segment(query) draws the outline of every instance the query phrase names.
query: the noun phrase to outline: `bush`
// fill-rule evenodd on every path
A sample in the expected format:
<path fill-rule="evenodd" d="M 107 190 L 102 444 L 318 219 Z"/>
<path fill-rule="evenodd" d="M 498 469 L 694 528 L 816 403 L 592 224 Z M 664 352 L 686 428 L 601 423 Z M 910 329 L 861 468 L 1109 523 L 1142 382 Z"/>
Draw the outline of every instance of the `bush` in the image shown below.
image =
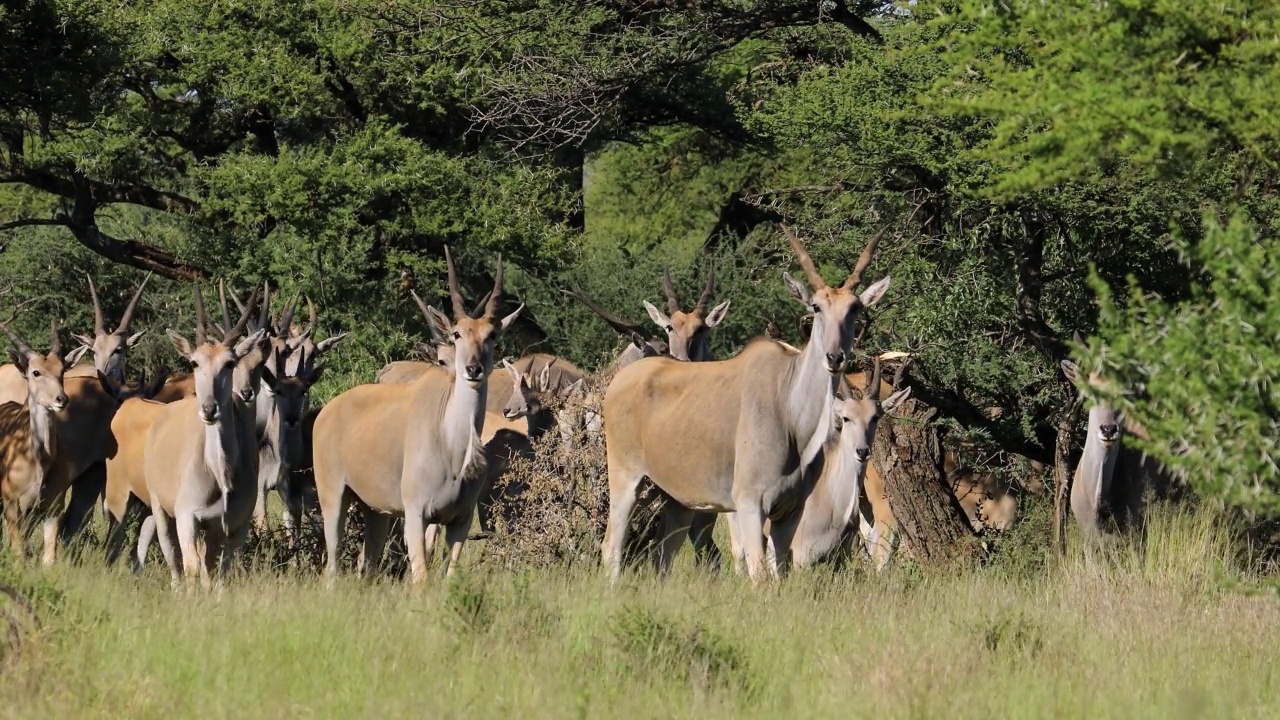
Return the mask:
<path fill-rule="evenodd" d="M 1135 443 L 1181 475 L 1202 495 L 1218 498 L 1247 511 L 1271 515 L 1280 514 L 1280 472 L 1276 464 L 1280 443 L 1275 424 L 1280 414 L 1280 392 L 1273 381 L 1280 373 L 1280 246 L 1274 236 L 1259 236 L 1246 220 L 1237 217 L 1224 227 L 1209 220 L 1206 235 L 1190 255 L 1190 261 L 1201 266 L 1201 279 L 1185 302 L 1172 303 L 1142 294 L 1131 279 L 1129 308 L 1121 310 L 1105 284 L 1095 280 L 1101 307 L 1099 334 L 1102 342 L 1084 350 L 1087 367 L 1101 368 L 1113 384 L 1108 398 L 1145 427 L 1150 439 Z"/>

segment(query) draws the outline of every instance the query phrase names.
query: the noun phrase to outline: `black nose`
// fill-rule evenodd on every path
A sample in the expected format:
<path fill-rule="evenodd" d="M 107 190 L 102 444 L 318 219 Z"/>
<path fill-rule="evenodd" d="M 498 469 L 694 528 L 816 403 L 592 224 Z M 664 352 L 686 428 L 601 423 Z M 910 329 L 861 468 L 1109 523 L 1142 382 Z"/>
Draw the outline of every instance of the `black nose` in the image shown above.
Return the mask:
<path fill-rule="evenodd" d="M 860 461 L 864 461 L 868 460 L 871 454 L 871 448 L 857 448 L 855 452 Z"/>
<path fill-rule="evenodd" d="M 1119 429 L 1117 425 L 1113 424 L 1107 424 L 1100 427 L 1101 435 L 1107 438 L 1112 438 L 1119 434 Z"/>
<path fill-rule="evenodd" d="M 837 353 L 827 353 L 826 358 L 828 362 L 828 366 L 832 368 L 839 367 L 844 364 L 845 355 L 842 351 Z"/>
<path fill-rule="evenodd" d="M 483 373 L 483 367 L 479 364 L 468 364 L 465 369 L 467 378 L 471 380 L 479 379 Z"/>
<path fill-rule="evenodd" d="M 68 397 L 64 394 L 59 394 L 55 399 L 56 404 L 61 407 L 61 406 L 65 406 L 68 402 Z"/>
<path fill-rule="evenodd" d="M 202 405 L 201 412 L 202 416 L 206 419 L 216 419 L 218 416 L 218 405 L 214 402 L 208 402 Z"/>

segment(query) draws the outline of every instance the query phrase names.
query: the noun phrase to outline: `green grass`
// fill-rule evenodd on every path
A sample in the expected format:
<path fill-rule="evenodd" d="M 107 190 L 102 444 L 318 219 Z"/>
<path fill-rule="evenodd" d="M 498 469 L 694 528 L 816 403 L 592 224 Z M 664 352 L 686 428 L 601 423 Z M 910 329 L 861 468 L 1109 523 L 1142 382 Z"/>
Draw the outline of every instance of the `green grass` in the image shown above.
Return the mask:
<path fill-rule="evenodd" d="M 1280 603 L 1238 566 L 1228 537 L 1208 515 L 1164 514 L 1154 519 L 1146 547 L 1122 546 L 1087 559 L 1076 549 L 1062 562 L 1008 562 L 956 573 L 930 573 L 905 565 L 878 575 L 862 570 L 800 572 L 778 585 L 753 591 L 742 578 L 709 576 L 683 561 L 666 581 L 635 571 L 613 590 L 598 570 L 503 572 L 487 570 L 476 542 L 467 571 L 452 584 L 435 578 L 419 593 L 395 582 L 364 582 L 347 576 L 330 592 L 313 575 L 240 575 L 219 594 L 174 595 L 161 571 L 136 577 L 89 563 L 52 569 L 0 567 L 0 571 L 35 598 L 43 626 L 0 664 L 0 715 L 16 717 L 369 717 L 657 717 L 1280 717 Z"/>

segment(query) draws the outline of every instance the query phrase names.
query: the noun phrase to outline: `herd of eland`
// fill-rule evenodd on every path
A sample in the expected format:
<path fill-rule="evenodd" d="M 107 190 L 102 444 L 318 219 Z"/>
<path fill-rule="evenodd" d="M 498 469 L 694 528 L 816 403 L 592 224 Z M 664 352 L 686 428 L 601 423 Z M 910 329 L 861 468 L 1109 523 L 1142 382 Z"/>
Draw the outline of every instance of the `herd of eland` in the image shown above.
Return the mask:
<path fill-rule="evenodd" d="M 611 378 L 602 394 L 590 375 L 562 358 L 536 353 L 495 367 L 495 348 L 525 306 L 503 313 L 503 264 L 498 257 L 492 290 L 469 309 L 447 247 L 449 314 L 413 295 L 433 338 L 418 347 L 429 360 L 390 362 L 371 383 L 352 387 L 318 408 L 310 407 L 310 390 L 322 375 L 322 359 L 345 335 L 315 341 L 315 306 L 305 327 L 294 324 L 296 300 L 272 317 L 270 285 L 242 300 L 219 285 L 220 322 L 209 319 L 199 287 L 194 288 L 195 336 L 168 330 L 169 339 L 192 371 L 129 381 L 127 355 L 146 331 L 129 332 L 147 279 L 140 284 L 110 332 L 93 281 L 89 280 L 95 335 L 73 335 L 80 345 L 65 354 L 53 323 L 48 353 L 35 350 L 3 322 L 13 363 L 0 367 L 0 497 L 11 550 L 22 557 L 29 529 L 41 525 L 46 566 L 100 506 L 106 519 L 108 562 L 123 554 L 126 528 L 139 527 L 130 565 L 140 570 L 155 540 L 176 584 L 222 576 L 254 528 L 267 529 L 266 499 L 273 489 L 281 498 L 286 541 L 296 545 L 303 513 L 318 508 L 322 524 L 328 577 L 338 573 L 344 519 L 354 503 L 366 519 L 358 572 L 376 571 L 392 527 L 401 527 L 413 584 L 421 583 L 441 532 L 453 574 L 477 513 L 484 530 L 493 532 L 495 512 L 518 512 L 521 481 L 509 477 L 516 458 L 532 456 L 547 435 L 567 449 L 580 429 L 604 440 L 610 508 L 600 554 L 611 578 L 618 578 L 633 512 L 645 486 L 659 490 L 661 533 L 654 561 L 665 570 L 687 537 L 699 559 L 718 566 L 721 555 L 710 537 L 719 514 L 726 515 L 734 567 L 755 582 L 861 547 L 881 567 L 894 549 L 895 521 L 871 451 L 878 423 L 911 393 L 882 380 L 879 358 L 868 372 L 847 373 L 861 314 L 890 294 L 889 276 L 862 286 L 883 231 L 870 239 L 845 280 L 829 285 L 800 240 L 782 226 L 805 280 L 782 274 L 787 288 L 813 321 L 800 349 L 768 336 L 755 339 L 732 358 L 714 359 L 707 340 L 731 308 L 728 300 L 712 306 L 713 277 L 691 309 L 683 310 L 669 273 L 663 276 L 667 313 L 646 301 L 647 314 L 663 333 L 620 319 L 583 294 L 571 293 L 629 340 L 600 377 Z M 1110 407 L 1095 403 L 1072 492 L 1072 511 L 1085 532 L 1134 519 L 1143 487 L 1162 469 L 1121 445 L 1125 433 L 1142 432 Z M 1005 529 L 1017 510 L 1011 489 L 994 476 L 972 473 L 947 453 L 947 475 L 957 506 L 975 528 Z M 1063 368 L 1077 385 L 1105 383 L 1096 373 L 1084 381 L 1069 361 Z"/>

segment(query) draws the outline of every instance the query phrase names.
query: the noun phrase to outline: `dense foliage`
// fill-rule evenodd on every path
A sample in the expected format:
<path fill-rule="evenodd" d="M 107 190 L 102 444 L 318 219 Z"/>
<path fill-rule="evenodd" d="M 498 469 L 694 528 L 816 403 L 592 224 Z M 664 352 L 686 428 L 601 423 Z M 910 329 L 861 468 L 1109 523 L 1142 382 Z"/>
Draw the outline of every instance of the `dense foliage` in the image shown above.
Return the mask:
<path fill-rule="evenodd" d="M 831 280 L 845 273 L 870 233 L 890 227 L 873 274 L 892 273 L 893 286 L 864 343 L 866 350 L 909 350 L 917 396 L 939 407 L 957 430 L 998 450 L 1049 462 L 1070 390 L 1058 369 L 1072 333 L 1096 334 L 1100 294 L 1108 368 L 1136 391 L 1125 399 L 1153 432 L 1152 451 L 1187 471 L 1196 487 L 1254 507 L 1274 507 L 1273 400 L 1263 358 L 1275 356 L 1268 252 L 1280 223 L 1274 191 L 1280 10 L 1261 0 L 1206 3 L 1136 0 L 1103 4 L 926 0 L 902 5 L 854 0 L 746 0 L 670 3 L 635 0 L 297 0 L 266 4 L 1 0 L 0 5 L 0 243 L 0 268 L 12 298 L 31 299 L 16 325 L 35 337 L 51 314 L 82 329 L 89 320 L 82 270 L 95 274 L 117 313 L 143 268 L 159 273 L 141 319 L 155 328 L 190 324 L 189 281 L 228 277 L 239 289 L 264 279 L 317 300 L 324 330 L 355 332 L 336 358 L 324 393 L 367 379 L 386 360 L 407 357 L 424 330 L 407 290 L 443 297 L 443 244 L 458 247 L 469 296 L 484 292 L 498 251 L 514 266 L 509 290 L 530 308 L 506 350 L 550 350 L 591 365 L 608 357 L 618 335 L 560 290 L 579 289 L 633 322 L 644 319 L 641 300 L 659 301 L 664 265 L 690 303 L 714 266 L 718 297 L 734 302 L 712 345 L 724 357 L 772 323 L 795 342 L 803 309 L 785 296 L 778 275 L 793 262 L 774 225 L 784 219 L 800 230 Z M 173 359 L 157 332 L 140 359 L 152 369 Z M 1200 310 L 1224 305 L 1249 321 L 1252 331 Z"/>

